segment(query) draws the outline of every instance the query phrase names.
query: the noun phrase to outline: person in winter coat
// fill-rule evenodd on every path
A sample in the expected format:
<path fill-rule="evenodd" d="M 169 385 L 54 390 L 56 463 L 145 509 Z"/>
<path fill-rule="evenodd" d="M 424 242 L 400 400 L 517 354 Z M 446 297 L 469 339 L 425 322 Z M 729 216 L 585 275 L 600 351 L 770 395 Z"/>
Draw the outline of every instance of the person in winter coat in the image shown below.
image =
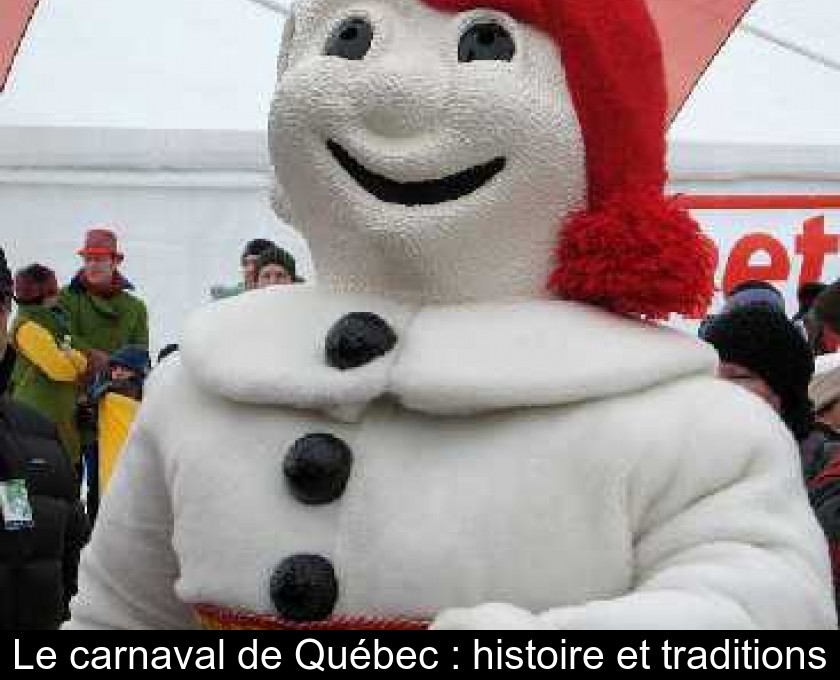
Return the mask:
<path fill-rule="evenodd" d="M 51 423 L 34 411 L 0 396 L 0 484 L 24 480 L 33 525 L 13 530 L 0 528 L 0 630 L 21 629 L 56 629 L 69 615 L 69 601 L 76 590 L 79 555 L 89 536 L 89 523 L 77 495 L 74 472 Z"/>
<path fill-rule="evenodd" d="M 65 312 L 59 303 L 59 290 L 54 272 L 40 264 L 34 264 L 17 272 L 15 279 L 15 298 L 18 304 L 17 314 L 9 337 L 16 350 L 17 357 L 11 380 L 10 394 L 13 399 L 34 409 L 55 424 L 68 458 L 74 466 L 79 466 L 81 446 L 80 436 L 76 421 L 76 408 L 80 387 L 88 368 L 88 361 L 84 354 L 73 347 L 69 321 Z"/>
<path fill-rule="evenodd" d="M 144 383 L 151 369 L 150 357 L 148 351 L 144 347 L 130 345 L 122 348 L 109 357 L 109 365 L 107 377 L 107 390 L 114 391 L 139 401 L 142 400 L 143 389 Z"/>
<path fill-rule="evenodd" d="M 304 282 L 297 275 L 295 258 L 283 248 L 274 247 L 265 251 L 259 256 L 256 266 L 256 288 L 264 288 L 276 285 L 284 285 Z"/>
<path fill-rule="evenodd" d="M 800 445 L 801 464 L 812 507 L 830 543 L 836 594 L 840 576 L 838 541 L 840 537 L 840 439 L 835 431 L 821 424 L 840 397 L 838 385 L 838 369 L 811 380 L 814 370 L 814 361 L 807 343 L 793 323 L 777 308 L 761 304 L 739 307 L 719 316 L 708 330 L 706 338 L 717 350 L 721 359 L 719 375 L 744 387 L 769 404 L 782 418 Z M 818 417 L 815 424 L 814 409 Z"/>
<path fill-rule="evenodd" d="M 143 347 L 129 346 L 119 350 L 110 357 L 108 373 L 100 377 L 92 388 L 91 401 L 98 405 L 99 472 L 98 479 L 100 494 L 105 491 L 115 468 L 143 396 L 143 386 L 150 369 L 150 359 L 147 351 Z"/>
<path fill-rule="evenodd" d="M 97 355 L 98 368 L 104 368 L 110 354 L 127 345 L 137 345 L 148 348 L 149 344 L 148 316 L 144 302 L 131 293 L 133 285 L 119 273 L 119 266 L 124 260 L 114 233 L 106 229 L 93 229 L 87 232 L 84 246 L 78 251 L 85 264 L 60 294 L 61 305 L 69 314 L 71 334 L 80 349 L 88 350 Z"/>
<path fill-rule="evenodd" d="M 124 260 L 115 233 L 108 229 L 97 228 L 87 231 L 84 245 L 78 252 L 84 263 L 69 285 L 62 289 L 60 300 L 69 317 L 70 331 L 75 346 L 86 352 L 92 363 L 90 373 L 95 376 L 107 369 L 108 357 L 120 348 L 128 345 L 149 346 L 148 316 L 145 303 L 132 293 L 133 286 L 118 270 Z M 98 490 L 97 475 L 99 466 L 96 439 L 96 408 L 83 400 L 78 411 L 88 492 L 87 503 L 92 517 L 96 517 L 98 505 Z"/>
<path fill-rule="evenodd" d="M 242 274 L 242 281 L 233 286 L 216 285 L 211 288 L 211 299 L 217 300 L 235 296 L 257 287 L 257 262 L 261 254 L 266 251 L 278 247 L 272 241 L 265 239 L 253 239 L 247 243 L 240 257 L 240 262 Z"/>
<path fill-rule="evenodd" d="M 798 442 L 804 442 L 812 432 L 814 423 L 813 407 L 808 394 L 809 384 L 814 372 L 814 358 L 804 337 L 780 308 L 762 303 L 754 303 L 733 308 L 717 316 L 705 331 L 704 339 L 716 348 L 721 361 L 718 371 L 720 377 L 745 387 L 768 403 L 780 416 Z"/>
<path fill-rule="evenodd" d="M 69 615 L 69 602 L 76 589 L 79 554 L 89 535 L 89 526 L 76 492 L 74 472 L 53 424 L 28 407 L 13 402 L 0 390 L 0 485 L 4 485 L 3 494 L 10 488 L 25 489 L 24 506 L 30 516 L 25 518 L 7 516 L 0 511 L 0 630 L 29 629 L 56 629 Z M 0 265 L 0 281 L 4 282 L 10 278 L 4 260 Z M 5 331 L 0 336 L 0 356 L 5 352 Z M 0 318 L 0 323 L 5 324 L 6 318 Z"/>
<path fill-rule="evenodd" d="M 318 273 L 318 286 L 277 286 L 204 307 L 187 323 L 178 354 L 155 370 L 81 567 L 70 628 L 167 628 L 259 626 L 280 629 L 332 629 L 831 628 L 837 625 L 826 539 L 809 507 L 794 440 L 772 410 L 744 390 L 716 378 L 713 347 L 653 322 L 675 312 L 699 317 L 712 299 L 716 249 L 691 218 L 664 197 L 666 96 L 659 40 L 644 0 L 396 0 L 354 3 L 302 0 L 287 23 L 269 124 L 269 144 L 277 183 L 274 206 L 308 238 Z"/>

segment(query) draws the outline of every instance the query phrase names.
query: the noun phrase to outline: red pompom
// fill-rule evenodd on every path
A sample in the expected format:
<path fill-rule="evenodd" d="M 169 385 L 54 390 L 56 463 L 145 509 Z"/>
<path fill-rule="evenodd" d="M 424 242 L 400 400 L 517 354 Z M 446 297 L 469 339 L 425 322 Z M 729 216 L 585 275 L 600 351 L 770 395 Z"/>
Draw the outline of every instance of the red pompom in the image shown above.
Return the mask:
<path fill-rule="evenodd" d="M 598 209 L 574 215 L 565 223 L 557 250 L 557 267 L 549 280 L 549 288 L 562 299 L 590 303 L 624 314 L 636 315 L 652 320 L 665 320 L 673 313 L 699 319 L 705 314 L 714 294 L 714 275 L 717 264 L 717 251 L 713 242 L 702 233 L 697 223 L 684 211 L 666 202 L 658 192 L 615 195 Z"/>

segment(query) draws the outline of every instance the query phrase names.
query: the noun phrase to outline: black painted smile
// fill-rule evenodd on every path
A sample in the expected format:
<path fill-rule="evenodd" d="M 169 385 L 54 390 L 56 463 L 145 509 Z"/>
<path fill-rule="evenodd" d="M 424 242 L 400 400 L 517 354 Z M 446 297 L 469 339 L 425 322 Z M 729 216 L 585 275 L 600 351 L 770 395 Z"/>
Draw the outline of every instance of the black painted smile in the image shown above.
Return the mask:
<path fill-rule="evenodd" d="M 500 157 L 489 162 L 437 180 L 401 183 L 371 172 L 362 165 L 340 146 L 332 141 L 327 141 L 327 147 L 340 165 L 362 188 L 383 202 L 408 206 L 432 205 L 456 200 L 476 191 L 504 169 L 507 160 Z"/>

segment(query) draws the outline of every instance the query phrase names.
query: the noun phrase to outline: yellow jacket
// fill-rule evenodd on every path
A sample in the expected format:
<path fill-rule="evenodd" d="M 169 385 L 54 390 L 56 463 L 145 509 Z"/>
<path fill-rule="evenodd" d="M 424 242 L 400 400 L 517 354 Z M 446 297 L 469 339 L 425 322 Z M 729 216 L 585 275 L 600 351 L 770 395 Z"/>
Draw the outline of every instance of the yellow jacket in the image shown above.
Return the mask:
<path fill-rule="evenodd" d="M 10 394 L 14 400 L 36 410 L 56 425 L 63 445 L 72 462 L 78 462 L 80 450 L 80 437 L 76 420 L 76 408 L 79 392 L 78 382 L 87 368 L 87 361 L 80 352 L 61 345 L 55 333 L 26 316 L 42 312 L 21 307 L 10 337 L 17 351 L 17 358 L 11 379 Z M 50 322 L 49 318 L 42 314 Z"/>
<path fill-rule="evenodd" d="M 117 393 L 107 393 L 99 402 L 98 416 L 99 438 L 99 474 L 100 494 L 104 494 L 117 463 L 127 437 L 136 416 L 140 402 Z"/>
<path fill-rule="evenodd" d="M 61 349 L 49 331 L 30 321 L 25 321 L 16 332 L 15 343 L 18 351 L 39 368 L 51 380 L 57 382 L 76 382 L 86 369 L 87 362 L 83 354 L 75 349 Z"/>

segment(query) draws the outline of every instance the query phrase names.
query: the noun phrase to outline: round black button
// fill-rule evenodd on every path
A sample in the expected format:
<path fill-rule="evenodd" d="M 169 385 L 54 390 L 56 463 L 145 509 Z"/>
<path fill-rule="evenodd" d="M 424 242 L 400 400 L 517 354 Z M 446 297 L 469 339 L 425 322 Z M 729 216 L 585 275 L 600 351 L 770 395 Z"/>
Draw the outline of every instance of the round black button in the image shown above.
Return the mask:
<path fill-rule="evenodd" d="M 341 439 L 329 434 L 316 433 L 307 435 L 297 440 L 290 448 L 283 461 L 283 469 L 290 491 L 295 498 L 303 503 L 316 505 L 329 503 L 337 499 L 343 494 L 350 475 L 353 461 L 352 451 Z"/>
<path fill-rule="evenodd" d="M 332 565 L 328 560 L 318 555 L 308 554 L 297 554 L 284 559 L 275 570 L 270 580 L 270 595 L 276 609 L 281 616 L 292 621 L 302 622 L 323 620 L 329 617 L 333 610 L 338 597 L 338 585 Z"/>
<path fill-rule="evenodd" d="M 377 315 L 369 312 L 354 312 L 344 316 L 329 330 L 326 341 L 326 358 L 329 365 L 340 370 L 360 367 L 385 354 L 395 347 L 397 340 L 397 335 L 387 322 Z"/>

